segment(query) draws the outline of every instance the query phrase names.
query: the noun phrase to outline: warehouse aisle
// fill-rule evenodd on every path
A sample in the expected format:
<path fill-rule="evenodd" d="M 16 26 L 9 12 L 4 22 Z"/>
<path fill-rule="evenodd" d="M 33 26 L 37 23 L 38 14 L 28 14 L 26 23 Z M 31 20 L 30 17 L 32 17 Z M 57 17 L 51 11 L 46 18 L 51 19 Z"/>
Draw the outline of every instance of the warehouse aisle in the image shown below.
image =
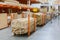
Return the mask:
<path fill-rule="evenodd" d="M 50 22 L 46 24 L 46 25 L 42 27 L 38 27 L 35 33 L 31 34 L 31 36 L 29 37 L 25 36 L 27 35 L 21 36 L 12 36 L 11 29 L 11 27 L 1 30 L 0 31 L 0 40 L 60 40 L 60 16 L 59 19 L 57 18 L 52 21 L 52 23 Z"/>
<path fill-rule="evenodd" d="M 30 40 L 60 40 L 60 17 L 55 18 L 57 19 L 52 20 L 52 24 L 51 22 L 47 23 L 44 27 L 40 29 L 36 32 L 34 32 L 36 33 L 29 37 Z"/>

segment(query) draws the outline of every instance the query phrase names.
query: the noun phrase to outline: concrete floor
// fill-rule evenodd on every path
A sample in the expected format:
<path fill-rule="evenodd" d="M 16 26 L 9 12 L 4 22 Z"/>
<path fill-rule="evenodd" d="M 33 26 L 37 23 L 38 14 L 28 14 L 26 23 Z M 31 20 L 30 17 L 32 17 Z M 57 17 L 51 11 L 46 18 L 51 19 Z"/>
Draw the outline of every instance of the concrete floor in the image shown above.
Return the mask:
<path fill-rule="evenodd" d="M 18 35 L 20 36 L 13 36 L 11 31 L 11 27 L 1 30 L 0 31 L 0 40 L 60 40 L 60 16 L 58 20 L 58 18 L 52 20 L 52 24 L 51 22 L 48 22 L 45 26 L 41 27 L 37 27 L 37 28 L 36 32 L 32 33 L 30 37 L 26 36 L 27 35 L 22 36 Z"/>

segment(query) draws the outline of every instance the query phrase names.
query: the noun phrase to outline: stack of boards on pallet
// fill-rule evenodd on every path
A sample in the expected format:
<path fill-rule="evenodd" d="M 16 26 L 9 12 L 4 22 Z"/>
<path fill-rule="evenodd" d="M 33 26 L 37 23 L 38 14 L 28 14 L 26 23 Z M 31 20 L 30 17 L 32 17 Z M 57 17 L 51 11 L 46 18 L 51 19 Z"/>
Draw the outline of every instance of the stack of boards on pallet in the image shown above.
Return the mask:
<path fill-rule="evenodd" d="M 28 33 L 28 18 L 19 18 L 21 19 L 16 19 L 12 21 L 11 26 L 12 26 L 12 30 L 13 34 L 23 34 Z M 33 32 L 34 30 L 34 19 L 32 18 L 30 18 L 30 32 Z"/>
<path fill-rule="evenodd" d="M 7 13 L 0 13 L 0 29 L 2 29 L 8 27 L 7 17 Z"/>
<path fill-rule="evenodd" d="M 44 25 L 46 22 L 46 14 L 40 13 L 36 13 L 32 14 L 35 15 L 37 19 L 37 25 Z"/>
<path fill-rule="evenodd" d="M 53 12 L 49 12 L 51 13 L 47 13 L 46 17 L 47 19 L 47 21 L 49 21 L 55 17 L 56 15 L 57 17 L 57 14 Z"/>
<path fill-rule="evenodd" d="M 49 13 L 47 13 L 46 18 L 47 22 L 51 20 L 51 14 Z"/>
<path fill-rule="evenodd" d="M 34 18 L 30 17 L 30 21 L 28 21 L 29 20 L 28 17 L 26 17 L 25 16 L 22 18 L 22 17 L 24 14 L 22 15 L 22 14 L 17 15 L 17 13 L 15 14 L 15 13 L 13 13 L 13 19 L 11 23 L 12 31 L 14 36 L 15 34 L 25 34 L 25 33 L 28 33 L 28 31 L 30 29 L 30 32 L 33 32 L 35 28 L 35 25 L 34 25 L 36 22 L 34 22 Z M 28 26 L 30 26 L 30 28 Z M 30 23 L 29 22 L 30 22 Z M 29 25 L 30 24 L 30 25 Z"/>

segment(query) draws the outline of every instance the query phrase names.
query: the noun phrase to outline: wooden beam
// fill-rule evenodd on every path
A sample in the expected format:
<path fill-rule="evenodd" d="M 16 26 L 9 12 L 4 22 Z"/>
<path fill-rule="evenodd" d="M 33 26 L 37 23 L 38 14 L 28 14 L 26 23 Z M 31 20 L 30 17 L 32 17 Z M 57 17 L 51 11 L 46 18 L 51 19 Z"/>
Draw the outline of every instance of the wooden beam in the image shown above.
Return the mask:
<path fill-rule="evenodd" d="M 28 13 L 28 36 L 30 36 L 30 15 Z"/>

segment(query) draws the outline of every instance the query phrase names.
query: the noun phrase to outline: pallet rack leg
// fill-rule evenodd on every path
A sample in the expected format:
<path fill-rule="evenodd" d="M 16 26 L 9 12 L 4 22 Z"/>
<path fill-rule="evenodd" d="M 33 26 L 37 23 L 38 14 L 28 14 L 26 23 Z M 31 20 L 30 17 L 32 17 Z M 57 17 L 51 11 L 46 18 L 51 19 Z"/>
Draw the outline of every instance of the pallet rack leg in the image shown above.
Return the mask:
<path fill-rule="evenodd" d="M 36 31 L 36 17 L 34 13 L 34 31 Z"/>
<path fill-rule="evenodd" d="M 28 13 L 28 36 L 30 36 L 30 15 Z"/>

